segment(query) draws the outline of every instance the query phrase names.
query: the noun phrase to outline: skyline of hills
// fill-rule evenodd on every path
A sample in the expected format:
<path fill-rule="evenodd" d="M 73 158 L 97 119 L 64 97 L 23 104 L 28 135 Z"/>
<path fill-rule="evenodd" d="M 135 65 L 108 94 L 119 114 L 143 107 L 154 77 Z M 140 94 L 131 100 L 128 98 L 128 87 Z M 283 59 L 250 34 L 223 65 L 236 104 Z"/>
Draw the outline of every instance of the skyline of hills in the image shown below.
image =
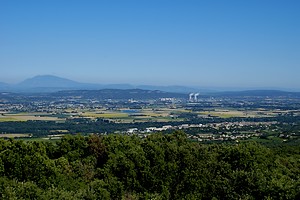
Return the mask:
<path fill-rule="evenodd" d="M 134 85 L 126 83 L 122 84 L 117 83 L 115 84 L 105 84 L 83 83 L 79 82 L 65 78 L 60 77 L 51 75 L 39 75 L 34 77 L 26 79 L 21 82 L 16 84 L 12 84 L 0 83 L 0 90 L 2 91 L 7 90 L 5 91 L 22 92 L 53 92 L 63 90 L 82 90 L 87 89 L 85 90 L 116 89 L 136 89 L 155 90 L 159 90 L 169 92 L 186 93 L 199 91 L 200 89 L 183 86 L 163 86 L 141 85 Z"/>
<path fill-rule="evenodd" d="M 187 94 L 179 93 L 166 92 L 157 90 L 153 90 L 133 89 L 104 89 L 100 90 L 79 90 L 61 91 L 50 94 L 54 97 L 59 97 L 61 98 L 66 97 L 79 96 L 84 99 L 90 99 L 88 98 L 97 99 L 103 99 L 101 100 L 108 99 L 149 99 L 170 98 L 187 98 L 188 96 Z"/>
<path fill-rule="evenodd" d="M 73 87 L 80 86 L 81 84 L 81 83 L 71 80 L 64 78 L 59 77 L 50 75 L 39 75 L 34 77 L 26 79 L 23 81 L 17 84 L 17 86 L 22 87 L 63 87 Z"/>
<path fill-rule="evenodd" d="M 132 89 L 153 90 L 157 90 L 166 92 L 181 93 L 188 93 L 197 92 L 206 93 L 210 93 L 233 92 L 231 95 L 234 95 L 234 92 L 242 91 L 254 91 L 252 90 L 261 91 L 275 91 L 296 92 L 300 91 L 299 89 L 265 88 L 237 88 L 207 87 L 194 87 L 174 85 L 169 86 L 147 85 L 134 85 L 126 83 L 124 84 L 117 83 L 115 84 L 105 84 L 85 83 L 79 82 L 65 78 L 60 77 L 52 75 L 39 75 L 34 77 L 26 79 L 16 84 L 8 84 L 0 81 L 0 92 L 54 92 L 68 90 L 90 90 L 113 89 Z"/>

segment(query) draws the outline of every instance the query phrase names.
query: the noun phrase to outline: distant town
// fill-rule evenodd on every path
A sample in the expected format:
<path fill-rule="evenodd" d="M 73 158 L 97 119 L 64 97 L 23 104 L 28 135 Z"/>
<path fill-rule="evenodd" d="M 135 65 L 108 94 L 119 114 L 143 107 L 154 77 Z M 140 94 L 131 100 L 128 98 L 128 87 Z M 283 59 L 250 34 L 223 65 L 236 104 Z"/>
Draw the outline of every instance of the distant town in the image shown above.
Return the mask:
<path fill-rule="evenodd" d="M 14 93 L 4 92 L 0 93 L 0 129 L 1 137 L 30 138 L 58 139 L 67 134 L 98 134 L 102 135 L 111 134 L 137 135 L 139 137 L 144 138 L 153 133 L 169 133 L 175 130 L 181 130 L 185 132 L 189 139 L 199 142 L 239 142 L 243 140 L 254 140 L 264 142 L 294 142 L 299 139 L 298 121 L 300 117 L 300 99 L 297 93 L 290 93 L 278 91 L 255 91 L 208 94 L 194 93 L 173 93 L 158 91 L 135 89 L 122 90 L 118 89 L 106 89 L 102 90 L 71 90 L 48 93 Z"/>

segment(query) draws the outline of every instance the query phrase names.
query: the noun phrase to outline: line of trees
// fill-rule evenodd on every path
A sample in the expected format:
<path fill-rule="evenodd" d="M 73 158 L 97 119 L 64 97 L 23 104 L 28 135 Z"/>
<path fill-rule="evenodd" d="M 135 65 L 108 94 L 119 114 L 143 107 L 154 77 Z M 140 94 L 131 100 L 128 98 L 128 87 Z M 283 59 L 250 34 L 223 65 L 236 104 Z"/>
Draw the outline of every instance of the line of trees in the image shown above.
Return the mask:
<path fill-rule="evenodd" d="M 167 135 L 154 134 L 145 139 L 141 139 L 137 137 L 116 135 L 102 136 L 93 135 L 88 137 L 78 136 L 66 136 L 56 143 L 48 142 L 27 142 L 19 140 L 0 140 L 0 199 L 7 199 L 300 199 L 300 151 L 299 146 L 291 146 L 271 149 L 255 143 L 246 143 L 235 145 L 202 145 L 188 140 L 183 132 L 175 132 Z"/>

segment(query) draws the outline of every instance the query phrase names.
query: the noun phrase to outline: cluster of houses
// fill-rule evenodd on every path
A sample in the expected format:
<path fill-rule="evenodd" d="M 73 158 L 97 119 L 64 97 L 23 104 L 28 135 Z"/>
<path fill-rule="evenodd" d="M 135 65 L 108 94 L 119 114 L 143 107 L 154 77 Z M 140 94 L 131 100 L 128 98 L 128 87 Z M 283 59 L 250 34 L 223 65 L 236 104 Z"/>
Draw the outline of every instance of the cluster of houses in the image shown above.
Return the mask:
<path fill-rule="evenodd" d="M 217 129 L 221 127 L 223 127 L 226 129 L 230 129 L 231 127 L 256 126 L 268 126 L 275 123 L 276 122 L 259 122 L 261 123 L 253 122 L 231 122 L 233 123 L 223 122 L 225 123 L 221 123 L 199 124 L 183 124 L 176 126 L 167 125 L 160 127 L 149 127 L 144 130 L 140 130 L 137 128 L 132 128 L 127 130 L 125 134 L 132 135 L 137 135 L 140 137 L 146 137 L 150 134 L 156 132 L 160 132 L 170 130 L 178 130 L 194 128 L 209 128 L 209 127 Z M 203 141 L 232 141 L 232 140 L 236 141 L 246 139 L 253 137 L 258 137 L 262 135 L 262 133 L 256 132 L 248 134 L 242 133 L 237 133 L 233 134 L 229 133 L 222 133 L 218 134 L 208 133 L 193 134 L 188 134 L 188 138 L 202 142 Z"/>
<path fill-rule="evenodd" d="M 149 127 L 144 130 L 140 130 L 137 128 L 132 128 L 127 130 L 127 134 L 128 133 L 130 134 L 139 132 L 140 133 L 147 133 L 160 132 L 172 129 L 174 130 L 178 130 L 192 128 L 197 128 L 204 127 L 207 125 L 199 124 L 181 124 L 183 125 L 174 126 L 170 125 L 166 125 L 158 128 L 159 127 Z"/>
<path fill-rule="evenodd" d="M 244 134 L 234 135 L 222 134 L 218 135 L 214 134 L 202 134 L 192 135 L 188 135 L 188 138 L 196 140 L 200 142 L 207 141 L 237 141 L 250 138 L 253 137 L 257 137 L 261 136 L 261 133 L 254 133 L 252 134 Z"/>

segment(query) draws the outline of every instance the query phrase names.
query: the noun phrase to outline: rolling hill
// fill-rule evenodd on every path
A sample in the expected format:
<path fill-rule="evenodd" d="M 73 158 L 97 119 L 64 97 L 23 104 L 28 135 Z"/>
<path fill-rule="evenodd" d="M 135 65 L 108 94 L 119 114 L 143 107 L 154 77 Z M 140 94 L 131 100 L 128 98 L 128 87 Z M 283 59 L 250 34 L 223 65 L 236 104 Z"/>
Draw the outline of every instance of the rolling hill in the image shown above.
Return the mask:
<path fill-rule="evenodd" d="M 137 99 L 148 99 L 169 98 L 187 98 L 187 95 L 178 93 L 173 93 L 155 90 L 151 90 L 131 89 L 124 89 L 126 90 L 118 89 L 105 89 L 101 90 L 81 90 L 65 91 L 61 91 L 50 94 L 53 96 L 60 97 L 70 97 L 74 96 L 89 99 Z"/>

